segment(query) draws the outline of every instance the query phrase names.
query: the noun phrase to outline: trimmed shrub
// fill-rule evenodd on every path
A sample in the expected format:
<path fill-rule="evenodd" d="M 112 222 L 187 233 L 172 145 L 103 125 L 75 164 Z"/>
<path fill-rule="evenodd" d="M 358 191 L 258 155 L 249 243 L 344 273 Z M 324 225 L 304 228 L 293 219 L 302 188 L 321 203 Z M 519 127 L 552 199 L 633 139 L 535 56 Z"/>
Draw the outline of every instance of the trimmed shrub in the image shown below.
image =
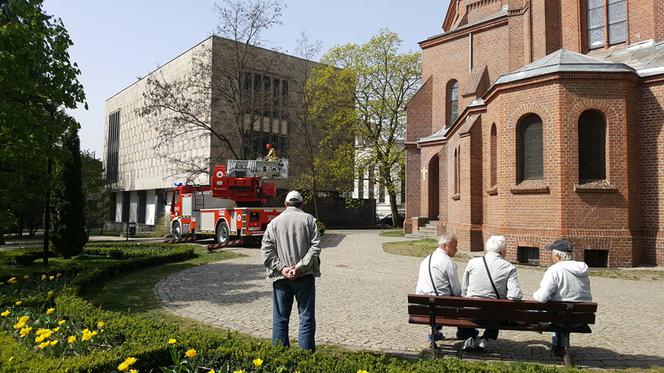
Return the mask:
<path fill-rule="evenodd" d="M 0 263 L 5 264 L 14 265 L 18 265 L 27 266 L 32 264 L 34 260 L 41 258 L 43 254 L 42 250 L 37 248 L 19 248 L 0 252 Z"/>

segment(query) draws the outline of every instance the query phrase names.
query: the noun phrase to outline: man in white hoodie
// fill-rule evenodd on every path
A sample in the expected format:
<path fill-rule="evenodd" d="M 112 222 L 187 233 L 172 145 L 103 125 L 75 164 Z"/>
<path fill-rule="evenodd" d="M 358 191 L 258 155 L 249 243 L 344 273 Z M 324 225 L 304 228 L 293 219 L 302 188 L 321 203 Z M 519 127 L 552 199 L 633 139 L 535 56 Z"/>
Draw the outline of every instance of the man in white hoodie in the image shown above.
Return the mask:
<path fill-rule="evenodd" d="M 537 291 L 533 295 L 534 300 L 543 303 L 550 301 L 560 301 L 591 302 L 592 299 L 588 274 L 588 267 L 586 263 L 572 260 L 572 255 L 573 247 L 569 241 L 561 239 L 554 242 L 545 248 L 551 250 L 551 258 L 552 264 L 545 273 Z M 566 344 L 560 333 L 556 333 L 552 341 L 552 347 L 554 354 L 559 355 L 564 354 L 564 347 Z"/>

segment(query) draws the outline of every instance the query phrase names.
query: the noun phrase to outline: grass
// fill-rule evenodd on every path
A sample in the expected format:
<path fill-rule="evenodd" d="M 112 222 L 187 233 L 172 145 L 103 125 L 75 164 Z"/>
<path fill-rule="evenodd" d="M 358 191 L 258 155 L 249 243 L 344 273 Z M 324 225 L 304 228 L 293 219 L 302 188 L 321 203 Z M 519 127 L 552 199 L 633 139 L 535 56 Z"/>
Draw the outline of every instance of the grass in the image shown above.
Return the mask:
<path fill-rule="evenodd" d="M 165 264 L 134 272 L 121 275 L 110 280 L 87 288 L 82 296 L 94 304 L 111 311 L 146 312 L 160 309 L 160 302 L 153 290 L 154 286 L 162 279 L 173 273 L 207 263 L 241 256 L 241 254 L 225 251 L 209 253 L 200 246 L 195 251 L 196 257 L 183 262 Z"/>
<path fill-rule="evenodd" d="M 437 239 L 426 238 L 426 239 L 398 242 L 388 242 L 383 244 L 383 250 L 389 254 L 419 257 L 425 257 L 431 253 L 437 246 Z M 462 253 L 458 252 L 454 257 L 454 260 L 459 261 L 467 261 L 470 257 Z"/>
<path fill-rule="evenodd" d="M 380 236 L 387 237 L 404 237 L 404 233 L 402 228 L 396 228 L 394 229 L 386 230 L 381 232 L 380 235 Z"/>

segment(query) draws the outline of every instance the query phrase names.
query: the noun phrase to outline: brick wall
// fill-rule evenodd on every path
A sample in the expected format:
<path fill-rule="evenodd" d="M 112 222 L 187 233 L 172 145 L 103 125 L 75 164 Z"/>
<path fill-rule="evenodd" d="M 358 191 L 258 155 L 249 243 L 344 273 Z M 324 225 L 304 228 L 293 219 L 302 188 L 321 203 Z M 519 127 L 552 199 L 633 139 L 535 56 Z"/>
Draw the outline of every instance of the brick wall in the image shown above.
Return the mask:
<path fill-rule="evenodd" d="M 641 253 L 643 262 L 653 264 L 664 265 L 664 259 L 664 78 L 644 84 L 640 87 L 638 99 L 640 104 L 638 114 L 640 174 L 640 204 L 642 233 L 641 238 Z"/>

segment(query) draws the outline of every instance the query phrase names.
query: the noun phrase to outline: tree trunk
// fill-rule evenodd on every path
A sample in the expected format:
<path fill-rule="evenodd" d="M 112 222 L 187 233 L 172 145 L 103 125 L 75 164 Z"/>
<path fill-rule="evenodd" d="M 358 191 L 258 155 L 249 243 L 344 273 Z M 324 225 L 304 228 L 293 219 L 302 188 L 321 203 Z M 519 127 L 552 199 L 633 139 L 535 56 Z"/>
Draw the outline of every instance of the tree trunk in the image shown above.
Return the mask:
<path fill-rule="evenodd" d="M 46 193 L 44 215 L 44 228 L 43 251 L 43 261 L 44 265 L 48 265 L 49 240 L 50 226 L 50 214 L 51 206 L 50 208 L 51 187 L 46 188 Z M 47 166 L 47 177 L 49 181 L 51 180 L 52 166 L 52 160 L 49 155 Z"/>
<path fill-rule="evenodd" d="M 317 187 L 315 170 L 312 170 L 313 179 L 312 190 L 313 197 L 314 213 L 315 218 L 318 219 L 317 197 Z"/>
<path fill-rule="evenodd" d="M 392 216 L 392 220 L 393 228 L 397 228 L 398 226 L 399 219 L 400 219 L 397 207 L 396 196 L 396 191 L 391 189 L 393 189 L 394 188 L 389 188 L 390 190 L 388 191 Z"/>

